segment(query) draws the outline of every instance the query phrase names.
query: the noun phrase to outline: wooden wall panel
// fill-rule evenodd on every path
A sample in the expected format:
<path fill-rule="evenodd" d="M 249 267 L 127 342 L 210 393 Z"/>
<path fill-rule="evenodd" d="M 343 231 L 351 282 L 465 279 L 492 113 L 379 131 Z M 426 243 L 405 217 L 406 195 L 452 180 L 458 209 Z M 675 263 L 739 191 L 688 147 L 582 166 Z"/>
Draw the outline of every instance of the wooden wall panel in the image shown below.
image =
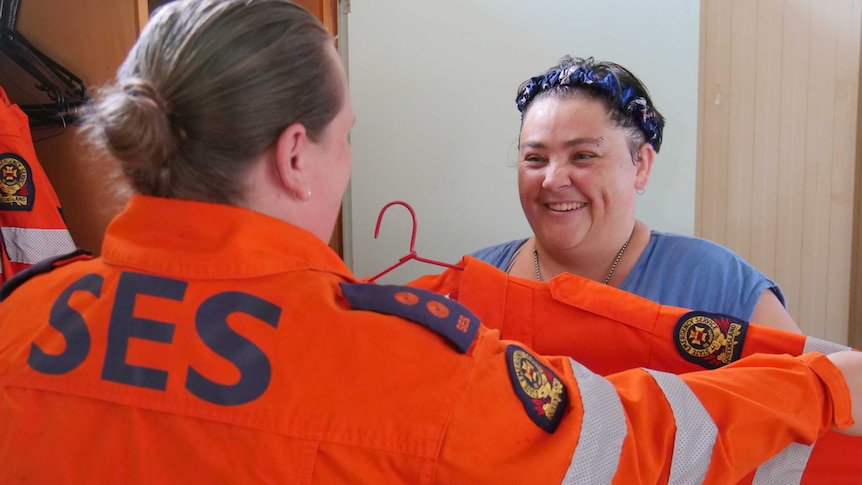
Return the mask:
<path fill-rule="evenodd" d="M 702 0 L 700 117 L 698 167 L 697 234 L 730 247 L 779 283 L 785 292 L 791 313 L 806 333 L 844 343 L 848 338 L 856 145 L 859 74 L 860 25 L 862 21 L 862 0 Z"/>
<path fill-rule="evenodd" d="M 852 280 L 859 267 L 851 265 L 854 240 L 852 229 L 855 219 L 862 218 L 862 214 L 854 209 L 855 192 L 854 181 L 858 173 L 858 159 L 856 155 L 856 146 L 861 140 L 856 136 L 859 107 L 858 95 L 860 72 L 860 40 L 862 29 L 862 1 L 845 1 L 837 5 L 835 10 L 837 34 L 835 72 L 836 77 L 834 97 L 835 111 L 832 145 L 835 150 L 832 157 L 843 162 L 831 164 L 831 181 L 828 202 L 828 210 L 831 215 L 830 237 L 827 249 L 826 273 L 829 277 L 829 286 L 826 290 L 826 322 L 848 319 L 848 326 L 860 325 L 859 321 L 854 322 L 849 312 L 852 293 L 844 289 L 843 282 Z M 825 335 L 834 341 L 832 327 L 826 329 Z M 849 59 L 857 62 L 845 62 Z M 849 335 L 849 329 L 843 335 Z"/>
<path fill-rule="evenodd" d="M 806 98 L 808 77 L 800 75 L 801 67 L 807 71 L 808 62 L 809 22 L 807 18 L 811 7 L 810 0 L 793 0 L 785 2 L 784 15 L 778 18 L 782 21 L 781 84 L 775 87 L 780 91 L 780 109 L 781 117 L 778 121 L 779 167 L 775 175 L 778 181 L 776 194 L 780 211 L 777 218 L 777 243 L 774 249 L 776 254 L 775 273 L 771 273 L 783 288 L 791 314 L 799 321 L 800 316 L 801 283 L 800 262 L 803 254 L 801 241 L 803 204 L 803 180 L 801 168 L 804 160 L 807 107 Z M 800 325 L 807 330 L 804 322 L 800 321 Z"/>
<path fill-rule="evenodd" d="M 698 149 L 697 190 L 695 228 L 697 234 L 705 238 L 715 240 L 725 233 L 725 218 L 719 216 L 724 210 L 725 197 L 717 194 L 726 194 L 728 190 L 725 163 L 728 159 L 729 119 L 729 88 L 731 76 L 728 67 L 731 61 L 729 43 L 725 33 L 730 31 L 732 10 L 730 3 L 721 1 L 703 1 L 701 12 L 701 56 L 699 128 L 698 133 L 699 144 Z"/>
<path fill-rule="evenodd" d="M 857 124 L 856 164 L 854 194 L 854 217 L 853 228 L 854 234 L 851 265 L 851 278 L 849 338 L 849 344 L 858 349 L 862 349 L 862 109 L 858 109 L 856 118 Z M 859 74 L 859 84 L 857 92 L 857 105 L 862 98 L 862 68 Z"/>
<path fill-rule="evenodd" d="M 756 43 L 757 21 L 757 3 L 745 1 L 730 3 L 731 12 L 730 65 L 728 91 L 729 128 L 728 133 L 729 138 L 728 155 L 726 167 L 728 192 L 733 192 L 734 196 L 728 198 L 724 204 L 725 228 L 725 244 L 749 254 L 753 220 L 747 212 L 752 205 L 752 168 L 751 161 L 753 157 L 756 77 L 751 76 L 750 67 L 757 63 L 757 50 L 752 48 Z"/>
<path fill-rule="evenodd" d="M 805 144 L 803 167 L 804 188 L 802 194 L 804 205 L 802 216 L 802 230 L 801 286 L 799 318 L 808 325 L 809 332 L 819 335 L 825 335 L 827 311 L 825 306 L 828 278 L 826 265 L 830 224 L 834 215 L 827 210 L 831 178 L 829 171 L 835 156 L 835 148 L 832 143 L 833 123 L 836 108 L 834 98 L 836 40 L 835 31 L 836 23 L 832 9 L 811 8 L 809 50 L 812 54 L 806 69 L 796 73 L 807 77 L 809 88 L 804 97 L 800 94 L 801 101 L 807 103 L 808 121 L 804 134 Z M 846 339 L 846 328 L 842 337 Z"/>
<path fill-rule="evenodd" d="M 757 23 L 754 53 L 757 64 L 761 66 L 754 80 L 752 159 L 761 161 L 751 169 L 751 206 L 759 208 L 762 214 L 761 223 L 750 225 L 750 239 L 749 243 L 751 259 L 761 263 L 760 269 L 768 274 L 775 275 L 777 266 L 775 249 L 778 241 L 778 219 L 781 214 L 778 204 L 778 180 L 776 176 L 781 166 L 780 150 L 781 90 L 775 87 L 782 85 L 783 21 Z M 771 0 L 762 2 L 756 6 L 755 19 L 766 18 L 784 19 L 784 0 Z"/>

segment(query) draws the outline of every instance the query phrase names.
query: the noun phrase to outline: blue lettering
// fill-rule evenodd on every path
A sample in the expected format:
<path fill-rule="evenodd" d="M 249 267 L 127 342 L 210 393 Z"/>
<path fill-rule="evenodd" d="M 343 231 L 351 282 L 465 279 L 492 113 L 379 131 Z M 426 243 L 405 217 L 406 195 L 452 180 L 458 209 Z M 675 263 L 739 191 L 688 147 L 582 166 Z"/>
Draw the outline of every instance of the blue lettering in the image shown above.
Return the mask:
<path fill-rule="evenodd" d="M 77 291 L 85 291 L 98 298 L 100 295 L 103 278 L 95 274 L 88 274 L 78 279 L 63 291 L 51 307 L 49 318 L 49 324 L 63 335 L 66 342 L 66 347 L 62 354 L 54 355 L 46 353 L 34 343 L 31 346 L 30 353 L 27 360 L 29 366 L 36 371 L 54 375 L 67 373 L 81 364 L 86 358 L 90 350 L 91 342 L 89 333 L 82 315 L 69 306 L 71 295 Z"/>
<path fill-rule="evenodd" d="M 188 284 L 182 281 L 128 272 L 123 272 L 120 277 L 108 331 L 107 346 L 101 379 L 159 390 L 165 390 L 168 375 L 167 371 L 126 364 L 128 344 L 130 338 L 138 338 L 168 344 L 172 343 L 174 328 L 173 324 L 133 316 L 137 294 L 164 298 L 181 302 Z"/>
<path fill-rule="evenodd" d="M 238 405 L 252 401 L 262 395 L 268 387 L 271 377 L 271 366 L 267 357 L 257 346 L 242 336 L 234 332 L 227 324 L 227 318 L 230 314 L 240 312 L 250 315 L 276 328 L 280 317 L 281 310 L 278 306 L 255 296 L 239 292 L 226 292 L 209 297 L 198 309 L 195 319 L 197 331 L 202 340 L 215 352 L 229 361 L 239 369 L 241 375 L 239 381 L 232 385 L 219 384 L 208 379 L 190 366 L 187 373 L 186 388 L 197 397 L 216 404 L 225 405 Z"/>

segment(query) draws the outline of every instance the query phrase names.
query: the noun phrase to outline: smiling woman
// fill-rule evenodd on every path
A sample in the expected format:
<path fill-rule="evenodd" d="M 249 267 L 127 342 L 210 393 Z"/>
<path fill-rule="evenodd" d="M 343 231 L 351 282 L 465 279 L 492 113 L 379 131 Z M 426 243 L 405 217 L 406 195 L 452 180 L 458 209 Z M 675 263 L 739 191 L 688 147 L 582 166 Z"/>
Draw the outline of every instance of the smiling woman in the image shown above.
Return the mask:
<path fill-rule="evenodd" d="M 703 239 L 652 230 L 635 216 L 637 196 L 645 190 L 661 143 L 665 120 L 655 107 L 646 87 L 627 68 L 611 62 L 566 57 L 555 67 L 522 83 L 515 98 L 522 118 L 519 142 L 518 185 L 522 208 L 534 235 L 476 251 L 475 256 L 515 276 L 546 281 L 562 273 L 570 273 L 608 284 L 666 305 L 693 308 L 730 315 L 785 330 L 800 331 L 785 308 L 783 296 L 777 284 L 728 249 Z"/>

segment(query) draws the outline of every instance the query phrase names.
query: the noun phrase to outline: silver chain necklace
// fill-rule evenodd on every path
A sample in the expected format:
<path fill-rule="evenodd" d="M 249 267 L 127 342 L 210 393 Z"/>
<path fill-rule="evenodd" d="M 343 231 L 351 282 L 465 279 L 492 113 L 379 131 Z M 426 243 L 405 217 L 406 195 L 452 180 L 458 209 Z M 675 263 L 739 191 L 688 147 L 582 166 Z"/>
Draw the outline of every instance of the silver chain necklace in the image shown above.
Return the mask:
<path fill-rule="evenodd" d="M 633 229 L 629 236 L 621 248 L 617 255 L 607 276 L 604 281 L 604 284 L 608 284 L 618 264 L 626 250 L 629 243 L 633 235 L 635 229 L 633 226 Z M 537 250 L 534 245 L 533 256 L 537 281 L 543 281 L 541 275 L 538 258 Z"/>

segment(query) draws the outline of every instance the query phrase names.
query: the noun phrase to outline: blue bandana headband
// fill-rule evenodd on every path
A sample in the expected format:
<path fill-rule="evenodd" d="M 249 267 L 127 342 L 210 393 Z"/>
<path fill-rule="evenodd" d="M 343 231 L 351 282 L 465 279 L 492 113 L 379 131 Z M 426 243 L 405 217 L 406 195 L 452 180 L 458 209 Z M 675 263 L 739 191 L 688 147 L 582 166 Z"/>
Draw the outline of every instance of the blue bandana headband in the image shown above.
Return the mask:
<path fill-rule="evenodd" d="M 597 79 L 593 71 L 587 67 L 570 66 L 563 68 L 555 68 L 542 75 L 531 78 L 519 93 L 516 99 L 518 110 L 523 114 L 526 107 L 538 94 L 554 87 L 571 86 L 580 84 L 587 85 L 593 85 L 609 93 L 612 99 L 616 99 L 620 85 L 613 73 L 609 72 L 601 79 Z M 634 97 L 632 87 L 626 87 L 618 98 L 623 112 L 637 121 L 641 130 L 646 137 L 646 141 L 656 148 L 656 143 L 661 141 L 658 115 L 649 105 L 646 99 L 642 96 Z"/>

